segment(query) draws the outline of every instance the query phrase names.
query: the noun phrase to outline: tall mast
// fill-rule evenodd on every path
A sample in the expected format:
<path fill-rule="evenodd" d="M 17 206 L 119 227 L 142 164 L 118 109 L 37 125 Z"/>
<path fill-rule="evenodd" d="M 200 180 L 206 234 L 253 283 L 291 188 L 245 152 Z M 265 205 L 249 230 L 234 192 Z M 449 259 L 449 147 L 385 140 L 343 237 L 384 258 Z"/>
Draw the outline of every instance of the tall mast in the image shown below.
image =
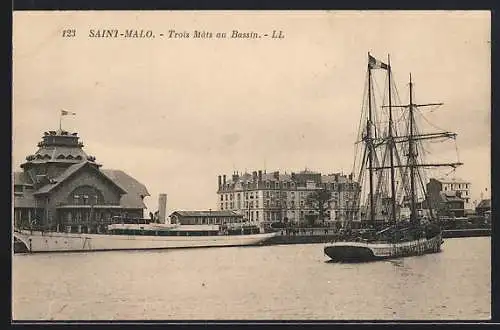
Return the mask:
<path fill-rule="evenodd" d="M 388 77 L 389 95 L 388 100 L 389 98 L 389 143 L 390 159 L 391 193 L 391 222 L 394 223 L 396 222 L 396 198 L 395 177 L 394 160 L 393 147 L 394 149 L 393 133 L 392 129 L 393 129 L 392 107 L 391 78 L 391 72 L 390 57 L 388 54 Z"/>
<path fill-rule="evenodd" d="M 411 214 L 410 218 L 412 224 L 416 222 L 416 216 L 415 193 L 415 179 L 414 175 L 415 163 L 415 154 L 413 136 L 414 117 L 413 110 L 414 105 L 412 95 L 413 94 L 412 85 L 411 73 L 410 72 L 409 93 L 410 93 L 409 98 L 409 133 L 408 139 L 409 147 L 408 155 L 409 161 L 410 176 L 411 206 Z"/>
<path fill-rule="evenodd" d="M 374 192 L 373 194 L 373 152 L 372 135 L 371 131 L 372 127 L 372 118 L 371 85 L 371 68 L 368 62 L 368 106 L 369 112 L 367 122 L 367 139 L 369 162 L 369 186 L 370 208 L 370 215 L 369 222 L 373 224 L 375 217 Z M 368 53 L 368 54 L 370 58 L 370 54 Z"/>

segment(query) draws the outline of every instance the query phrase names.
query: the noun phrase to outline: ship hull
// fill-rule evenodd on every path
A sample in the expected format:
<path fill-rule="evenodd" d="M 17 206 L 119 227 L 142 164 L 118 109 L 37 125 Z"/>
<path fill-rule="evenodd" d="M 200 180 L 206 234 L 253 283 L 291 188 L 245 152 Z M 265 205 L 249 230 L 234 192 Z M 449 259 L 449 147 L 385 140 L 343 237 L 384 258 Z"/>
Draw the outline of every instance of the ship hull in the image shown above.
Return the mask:
<path fill-rule="evenodd" d="M 426 238 L 407 242 L 397 243 L 373 243 L 351 242 L 337 242 L 329 244 L 324 247 L 324 252 L 332 261 L 341 262 L 362 262 L 379 260 L 406 257 L 434 253 L 440 252 L 443 241 L 441 234 L 428 239 Z"/>
<path fill-rule="evenodd" d="M 276 235 L 276 233 L 271 233 L 244 235 L 193 236 L 158 236 L 124 235 L 88 234 L 62 233 L 56 232 L 43 233 L 41 232 L 19 231 L 14 231 L 14 237 L 25 245 L 27 252 L 33 253 L 40 252 L 71 252 L 94 251 L 129 250 L 145 250 L 164 249 L 187 248 L 221 247 L 240 246 L 253 246 L 258 245 L 270 238 Z"/>

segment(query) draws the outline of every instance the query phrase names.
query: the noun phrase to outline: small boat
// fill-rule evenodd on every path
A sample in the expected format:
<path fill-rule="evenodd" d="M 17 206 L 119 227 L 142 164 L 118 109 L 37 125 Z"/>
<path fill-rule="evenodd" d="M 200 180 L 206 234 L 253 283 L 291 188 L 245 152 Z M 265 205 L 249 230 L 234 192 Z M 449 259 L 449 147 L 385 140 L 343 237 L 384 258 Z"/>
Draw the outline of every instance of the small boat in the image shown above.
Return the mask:
<path fill-rule="evenodd" d="M 423 132 L 417 125 L 415 113 L 422 107 L 439 107 L 442 103 L 414 104 L 413 99 L 412 81 L 410 73 L 409 92 L 409 104 L 392 104 L 394 91 L 398 91 L 392 86 L 390 58 L 386 64 L 368 54 L 367 86 L 361 120 L 359 138 L 361 153 L 357 180 L 361 187 L 354 207 L 360 210 L 360 220 L 374 230 L 369 231 L 364 235 L 357 235 L 352 232 L 339 241 L 326 244 L 323 251 L 332 261 L 349 262 L 360 262 L 391 258 L 396 258 L 440 252 L 443 241 L 439 218 L 433 210 L 433 202 L 429 197 L 423 182 L 426 177 L 423 169 L 448 166 L 454 168 L 463 164 L 458 162 L 442 163 L 429 163 L 418 158 L 427 151 L 421 147 L 423 142 L 435 139 L 455 139 L 456 134 L 448 132 Z M 386 70 L 388 85 L 385 89 L 388 93 L 388 105 L 375 109 L 372 71 L 376 69 Z M 402 219 L 403 208 L 410 208 L 409 219 Z M 418 205 L 425 205 L 429 214 L 420 214 Z M 393 108 L 403 110 L 398 113 L 397 121 L 393 119 Z M 345 223 L 349 231 L 352 220 Z"/>
<path fill-rule="evenodd" d="M 106 233 L 93 233 L 49 232 L 14 229 L 14 237 L 17 242 L 17 252 L 69 252 L 92 251 L 127 250 L 140 250 L 211 247 L 249 246 L 259 245 L 277 234 L 276 232 L 266 233 L 259 233 L 257 228 L 235 224 L 222 226 L 216 225 L 177 225 L 152 223 L 146 224 L 126 223 L 108 225 Z"/>

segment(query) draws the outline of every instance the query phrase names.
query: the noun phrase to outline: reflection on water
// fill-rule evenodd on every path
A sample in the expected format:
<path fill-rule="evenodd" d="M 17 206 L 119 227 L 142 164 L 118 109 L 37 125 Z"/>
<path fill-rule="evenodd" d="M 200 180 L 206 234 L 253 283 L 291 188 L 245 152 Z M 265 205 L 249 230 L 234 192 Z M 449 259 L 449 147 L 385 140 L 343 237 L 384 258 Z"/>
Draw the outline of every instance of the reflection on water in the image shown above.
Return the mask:
<path fill-rule="evenodd" d="M 446 239 L 441 253 L 400 259 L 359 264 L 328 263 L 321 244 L 255 247 L 149 251 L 18 255 L 13 256 L 13 319 L 18 320 L 103 320 L 234 319 L 292 319 L 296 320 L 317 319 L 329 320 L 346 319 L 449 319 L 490 319 L 490 238 Z"/>

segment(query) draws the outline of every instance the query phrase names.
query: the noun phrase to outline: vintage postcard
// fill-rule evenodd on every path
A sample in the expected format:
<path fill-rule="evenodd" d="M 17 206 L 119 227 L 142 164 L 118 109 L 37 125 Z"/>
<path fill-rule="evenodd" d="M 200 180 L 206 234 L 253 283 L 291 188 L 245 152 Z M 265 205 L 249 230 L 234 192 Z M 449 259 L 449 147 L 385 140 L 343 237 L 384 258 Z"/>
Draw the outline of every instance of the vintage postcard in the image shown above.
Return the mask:
<path fill-rule="evenodd" d="M 202 320 L 317 320 L 332 321 L 355 320 L 488 320 L 491 316 L 491 199 L 490 195 L 491 27 L 489 11 L 155 11 L 17 11 L 13 13 L 12 196 L 12 317 L 13 321 Z"/>

